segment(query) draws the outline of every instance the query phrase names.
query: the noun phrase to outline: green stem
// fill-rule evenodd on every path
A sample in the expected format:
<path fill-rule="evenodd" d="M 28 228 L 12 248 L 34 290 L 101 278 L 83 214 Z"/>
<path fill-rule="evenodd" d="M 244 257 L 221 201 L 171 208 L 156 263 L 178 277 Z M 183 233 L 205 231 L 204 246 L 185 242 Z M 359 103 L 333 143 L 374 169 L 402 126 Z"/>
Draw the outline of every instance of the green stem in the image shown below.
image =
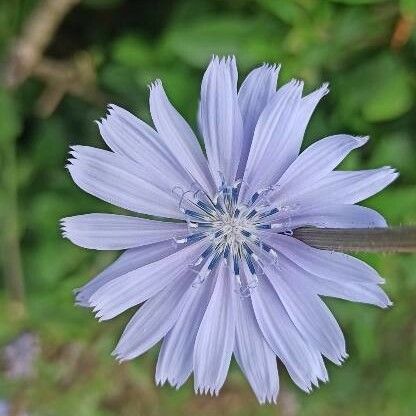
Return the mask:
<path fill-rule="evenodd" d="M 405 227 L 376 228 L 364 229 L 346 229 L 324 228 L 305 227 L 294 230 L 294 236 L 309 245 L 317 248 L 338 251 L 386 252 L 416 252 L 416 226 L 409 226 Z"/>

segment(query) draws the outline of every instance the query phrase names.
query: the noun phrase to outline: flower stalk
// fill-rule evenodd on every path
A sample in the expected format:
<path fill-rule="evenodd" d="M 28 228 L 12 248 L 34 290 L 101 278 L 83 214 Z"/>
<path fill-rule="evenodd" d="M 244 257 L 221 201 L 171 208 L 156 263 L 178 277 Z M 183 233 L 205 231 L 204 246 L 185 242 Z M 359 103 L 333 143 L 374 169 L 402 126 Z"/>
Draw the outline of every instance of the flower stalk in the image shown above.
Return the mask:
<path fill-rule="evenodd" d="M 309 245 L 321 249 L 338 251 L 363 252 L 416 252 L 416 226 L 396 226 L 398 227 L 380 228 L 342 229 L 330 228 L 303 227 L 294 231 L 294 236 Z"/>

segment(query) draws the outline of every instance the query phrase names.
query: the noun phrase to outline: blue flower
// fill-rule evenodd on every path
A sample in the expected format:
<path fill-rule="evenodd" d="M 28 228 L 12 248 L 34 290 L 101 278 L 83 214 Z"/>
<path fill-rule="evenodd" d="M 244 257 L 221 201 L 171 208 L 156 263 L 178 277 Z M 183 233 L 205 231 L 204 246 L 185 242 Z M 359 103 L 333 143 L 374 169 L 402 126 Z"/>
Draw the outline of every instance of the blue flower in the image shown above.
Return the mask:
<path fill-rule="evenodd" d="M 392 303 L 380 287 L 383 281 L 376 271 L 363 262 L 346 254 L 315 249 L 293 237 L 293 229 L 304 226 L 345 228 L 358 227 L 386 227 L 385 219 L 375 211 L 355 204 L 382 190 L 398 176 L 390 167 L 363 171 L 334 171 L 338 164 L 353 150 L 365 144 L 368 138 L 339 134 L 319 140 L 299 154 L 304 133 L 311 116 L 320 99 L 329 92 L 326 84 L 310 94 L 302 96 L 303 82 L 292 80 L 275 91 L 279 67 L 264 65 L 252 71 L 237 90 L 236 59 L 213 57 L 203 78 L 198 121 L 206 152 L 205 156 L 192 129 L 170 103 L 159 80 L 150 85 L 150 108 L 154 129 L 118 106 L 111 105 L 107 116 L 98 123 L 101 134 L 111 151 L 74 145 L 68 167 L 74 181 L 83 190 L 116 206 L 155 218 L 106 214 L 88 214 L 62 219 L 63 235 L 79 246 L 98 250 L 126 250 L 116 261 L 76 293 L 77 304 L 92 308 L 100 320 L 108 320 L 131 308 L 143 303 L 127 325 L 113 354 L 121 361 L 136 358 L 163 339 L 156 370 L 156 380 L 179 388 L 194 372 L 195 392 L 217 394 L 224 383 L 233 354 L 260 402 L 276 402 L 279 381 L 276 357 L 283 363 L 294 382 L 306 392 L 328 379 L 323 357 L 339 365 L 346 357 L 345 341 L 339 325 L 319 296 L 329 296 L 386 307 Z"/>

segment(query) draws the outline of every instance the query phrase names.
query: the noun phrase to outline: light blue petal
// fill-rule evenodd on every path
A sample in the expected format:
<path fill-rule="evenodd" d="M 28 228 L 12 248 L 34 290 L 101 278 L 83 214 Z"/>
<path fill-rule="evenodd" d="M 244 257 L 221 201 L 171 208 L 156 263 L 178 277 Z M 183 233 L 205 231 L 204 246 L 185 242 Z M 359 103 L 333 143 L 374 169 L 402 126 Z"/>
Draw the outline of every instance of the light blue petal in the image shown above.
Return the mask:
<path fill-rule="evenodd" d="M 318 357 L 317 351 L 308 344 L 293 323 L 286 311 L 280 299 L 267 277 L 264 274 L 259 280 L 257 287 L 251 293 L 251 297 L 256 319 L 263 334 L 270 347 L 283 363 L 292 379 L 301 389 L 308 392 L 312 389 L 312 384 L 317 384 L 319 379 L 325 381 L 327 377 L 321 362 Z"/>
<path fill-rule="evenodd" d="M 72 156 L 67 167 L 75 183 L 83 190 L 109 203 L 135 212 L 164 217 L 183 219 L 183 215 L 178 208 L 178 200 L 172 192 L 172 187 L 161 176 L 157 182 L 152 182 L 145 169 L 128 159 L 111 152 L 90 147 L 80 146 L 74 146 L 71 152 Z"/>
<path fill-rule="evenodd" d="M 163 384 L 167 381 L 173 386 L 177 388 L 184 384 L 191 374 L 193 369 L 193 354 L 196 337 L 203 317 L 212 295 L 216 280 L 216 277 L 209 277 L 204 283 L 194 287 L 195 295 L 192 297 L 188 297 L 175 325 L 166 336 L 162 345 L 157 363 L 155 376 L 157 384 Z"/>
<path fill-rule="evenodd" d="M 257 322 L 250 299 L 239 297 L 237 301 L 236 326 L 236 338 L 234 350 L 235 358 L 248 380 L 260 403 L 262 404 L 270 402 L 276 403 L 279 387 L 279 377 L 277 367 L 276 356 L 264 339 Z"/>
<path fill-rule="evenodd" d="M 320 99 L 328 93 L 327 84 L 306 96 L 301 98 L 303 83 L 292 81 L 279 89 L 262 113 L 257 124 L 246 174 L 245 179 L 249 186 L 246 192 L 251 193 L 259 188 L 263 188 L 276 183 L 281 176 L 298 155 L 306 128 L 313 112 Z"/>
<path fill-rule="evenodd" d="M 327 83 L 324 83 L 320 88 L 303 97 L 301 100 L 299 108 L 295 115 L 295 118 L 288 142 L 284 149 L 285 155 L 284 160 L 282 157 L 282 165 L 280 166 L 276 163 L 276 169 L 272 175 L 272 183 L 275 183 L 280 177 L 289 165 L 296 159 L 299 154 L 305 131 L 312 115 L 317 105 L 320 101 L 329 91 Z"/>
<path fill-rule="evenodd" d="M 193 359 L 194 363 L 194 384 L 195 392 L 214 395 L 217 395 L 220 389 L 225 381 L 230 363 L 235 341 L 235 304 L 237 296 L 233 289 L 233 277 L 229 271 L 228 267 L 223 260 L 219 266 L 218 276 L 212 296 L 199 328 L 195 343 L 194 355 Z"/>
<path fill-rule="evenodd" d="M 108 282 L 97 290 L 90 298 L 89 302 L 91 307 L 93 307 L 97 317 L 101 320 L 107 320 L 116 316 L 129 308 L 137 305 L 153 296 L 173 281 L 177 281 L 202 252 L 206 246 L 207 242 L 201 241 L 174 253 L 169 256 L 162 259 L 121 275 Z"/>
<path fill-rule="evenodd" d="M 243 125 L 237 98 L 237 71 L 235 58 L 222 58 L 214 57 L 210 63 L 204 75 L 201 86 L 200 117 L 200 126 L 204 139 L 209 165 L 217 186 L 221 186 L 223 178 L 228 186 L 235 180 L 241 152 L 243 137 Z"/>
<path fill-rule="evenodd" d="M 135 162 L 146 169 L 148 175 L 157 181 L 162 177 L 173 186 L 180 186 L 186 189 L 190 189 L 193 180 L 191 175 L 187 172 L 155 130 L 129 112 L 115 105 L 109 105 L 109 114 L 98 123 L 101 135 L 109 147 L 115 152 Z"/>
<path fill-rule="evenodd" d="M 277 267 L 267 267 L 264 270 L 270 280 L 290 318 L 304 338 L 312 345 L 316 347 L 323 355 L 335 363 L 340 364 L 346 356 L 344 337 L 340 328 L 332 314 L 319 297 L 308 286 L 303 283 L 305 279 L 302 275 L 302 269 L 293 267 L 293 263 L 285 262 L 282 258 Z"/>
<path fill-rule="evenodd" d="M 169 330 L 176 322 L 182 309 L 187 302 L 197 294 L 191 285 L 195 277 L 192 271 L 188 270 L 181 274 L 180 278 L 170 283 L 164 289 L 144 303 L 130 320 L 123 333 L 113 353 L 119 361 L 129 360 L 139 356 L 155 345 Z"/>
<path fill-rule="evenodd" d="M 86 248 L 101 250 L 117 250 L 137 247 L 150 244 L 161 241 L 183 236 L 189 233 L 187 223 L 177 223 L 154 221 L 131 216 L 108 214 L 85 214 L 62 219 L 61 222 L 64 236 L 77 245 Z"/>
<path fill-rule="evenodd" d="M 158 243 L 152 244 L 145 246 L 127 250 L 114 262 L 94 278 L 81 288 L 75 290 L 76 296 L 76 303 L 81 306 L 88 307 L 90 306 L 90 296 L 107 283 L 120 276 L 149 264 L 160 260 L 171 255 L 179 250 L 170 240 Z"/>
<path fill-rule="evenodd" d="M 305 189 L 317 183 L 321 179 L 327 175 L 353 150 L 364 145 L 368 141 L 368 137 L 359 137 L 341 134 L 328 137 L 315 142 L 299 155 L 296 159 L 287 169 L 276 183 L 274 193 L 269 196 L 270 200 L 276 204 L 291 198 L 293 194 L 298 194 L 300 189 Z"/>
<path fill-rule="evenodd" d="M 312 290 L 319 295 L 338 298 L 350 301 L 371 304 L 385 309 L 393 304 L 381 287 L 376 284 L 370 283 L 363 283 L 335 280 L 328 280 L 309 274 L 305 272 L 305 276 L 310 280 L 309 285 Z"/>
<path fill-rule="evenodd" d="M 313 226 L 323 228 L 367 228 L 386 227 L 387 223 L 383 217 L 373 209 L 356 205 L 352 205 L 333 203 L 328 203 L 324 205 L 303 206 L 293 209 L 283 210 L 270 220 L 273 222 L 272 228 L 282 231 L 294 229 L 305 226 Z"/>
<path fill-rule="evenodd" d="M 382 283 L 384 281 L 374 269 L 364 262 L 352 256 L 343 253 L 324 250 L 314 248 L 292 237 L 278 234 L 264 233 L 262 236 L 262 240 L 271 245 L 276 250 L 294 263 L 298 265 L 308 272 L 327 280 L 335 280 L 362 283 Z"/>
<path fill-rule="evenodd" d="M 293 128 L 296 114 L 300 106 L 303 83 L 293 80 L 279 89 L 264 109 L 260 116 L 255 129 L 253 139 L 244 174 L 244 182 L 245 186 L 242 190 L 240 199 L 244 201 L 247 196 L 251 196 L 254 192 L 273 184 L 271 171 L 280 165 L 283 169 L 287 166 L 285 148 L 289 147 L 290 137 L 290 133 Z"/>
<path fill-rule="evenodd" d="M 345 204 L 354 204 L 368 198 L 381 191 L 398 177 L 398 173 L 393 168 L 385 167 L 380 169 L 357 171 L 333 171 L 309 187 L 299 189 L 299 194 L 292 194 L 291 198 L 280 202 L 284 204 L 299 203 L 303 205 L 314 204 L 323 204 L 334 202 Z"/>
<path fill-rule="evenodd" d="M 284 262 L 288 264 L 292 263 L 292 267 L 295 271 L 290 275 L 299 274 L 309 281 L 308 285 L 315 293 L 325 296 L 330 296 L 358 302 L 373 304 L 384 308 L 392 304 L 380 286 L 384 281 L 374 269 L 362 261 L 346 254 L 337 252 L 315 249 L 294 238 L 282 235 L 276 235 L 272 237 L 268 236 L 264 240 L 278 251 L 278 263 Z M 302 272 L 296 271 L 296 266 L 301 268 Z M 298 284 L 305 284 L 304 280 Z"/>
<path fill-rule="evenodd" d="M 245 167 L 253 138 L 254 131 L 260 115 L 263 110 L 276 91 L 276 85 L 280 66 L 263 64 L 260 68 L 257 68 L 250 72 L 243 82 L 238 92 L 238 102 L 243 121 L 243 141 L 240 162 L 237 177 L 243 177 Z"/>
<path fill-rule="evenodd" d="M 149 102 L 152 119 L 162 141 L 164 145 L 169 149 L 171 154 L 175 157 L 179 165 L 183 166 L 199 184 L 203 187 L 206 192 L 214 192 L 213 184 L 206 159 L 195 135 L 188 124 L 173 106 L 168 99 L 162 85 L 161 81 L 159 79 L 151 85 Z"/>

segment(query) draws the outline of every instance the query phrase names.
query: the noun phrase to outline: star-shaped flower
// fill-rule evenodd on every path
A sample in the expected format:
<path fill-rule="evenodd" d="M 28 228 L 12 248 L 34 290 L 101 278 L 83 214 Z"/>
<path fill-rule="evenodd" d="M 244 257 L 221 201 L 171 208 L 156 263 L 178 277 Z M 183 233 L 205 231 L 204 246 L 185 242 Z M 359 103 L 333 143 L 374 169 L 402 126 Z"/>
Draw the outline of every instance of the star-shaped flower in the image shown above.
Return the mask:
<path fill-rule="evenodd" d="M 346 356 L 344 337 L 335 319 L 319 296 L 329 296 L 386 307 L 390 301 L 379 285 L 383 282 L 378 273 L 362 261 L 345 254 L 312 248 L 293 237 L 293 229 L 304 226 L 344 228 L 359 227 L 386 227 L 386 221 L 376 211 L 354 204 L 382 190 L 396 178 L 397 173 L 389 167 L 363 171 L 334 171 L 338 164 L 353 150 L 365 144 L 368 138 L 339 134 L 319 140 L 299 154 L 305 130 L 316 105 L 328 91 L 327 84 L 302 97 L 303 82 L 292 80 L 275 91 L 279 67 L 264 65 L 252 71 L 237 90 L 237 71 L 235 59 L 213 57 L 203 78 L 198 121 L 206 152 L 205 156 L 193 131 L 168 100 L 160 80 L 150 86 L 150 108 L 154 129 L 118 106 L 111 105 L 107 117 L 98 123 L 101 134 L 111 151 L 82 146 L 73 146 L 68 168 L 75 183 L 85 191 L 109 203 L 136 213 L 150 215 L 160 219 L 108 214 L 89 214 L 62 219 L 64 236 L 81 247 L 103 250 L 126 250 L 117 261 L 76 292 L 77 303 L 92 308 L 101 321 L 110 319 L 128 309 L 143 303 L 127 325 L 113 354 L 120 360 L 129 360 L 140 355 L 163 339 L 156 370 L 156 381 L 179 387 L 194 373 L 195 392 L 217 394 L 224 383 L 233 353 L 260 402 L 276 402 L 279 387 L 277 358 L 283 363 L 294 382 L 306 392 L 328 378 L 323 357 L 339 365 Z"/>

